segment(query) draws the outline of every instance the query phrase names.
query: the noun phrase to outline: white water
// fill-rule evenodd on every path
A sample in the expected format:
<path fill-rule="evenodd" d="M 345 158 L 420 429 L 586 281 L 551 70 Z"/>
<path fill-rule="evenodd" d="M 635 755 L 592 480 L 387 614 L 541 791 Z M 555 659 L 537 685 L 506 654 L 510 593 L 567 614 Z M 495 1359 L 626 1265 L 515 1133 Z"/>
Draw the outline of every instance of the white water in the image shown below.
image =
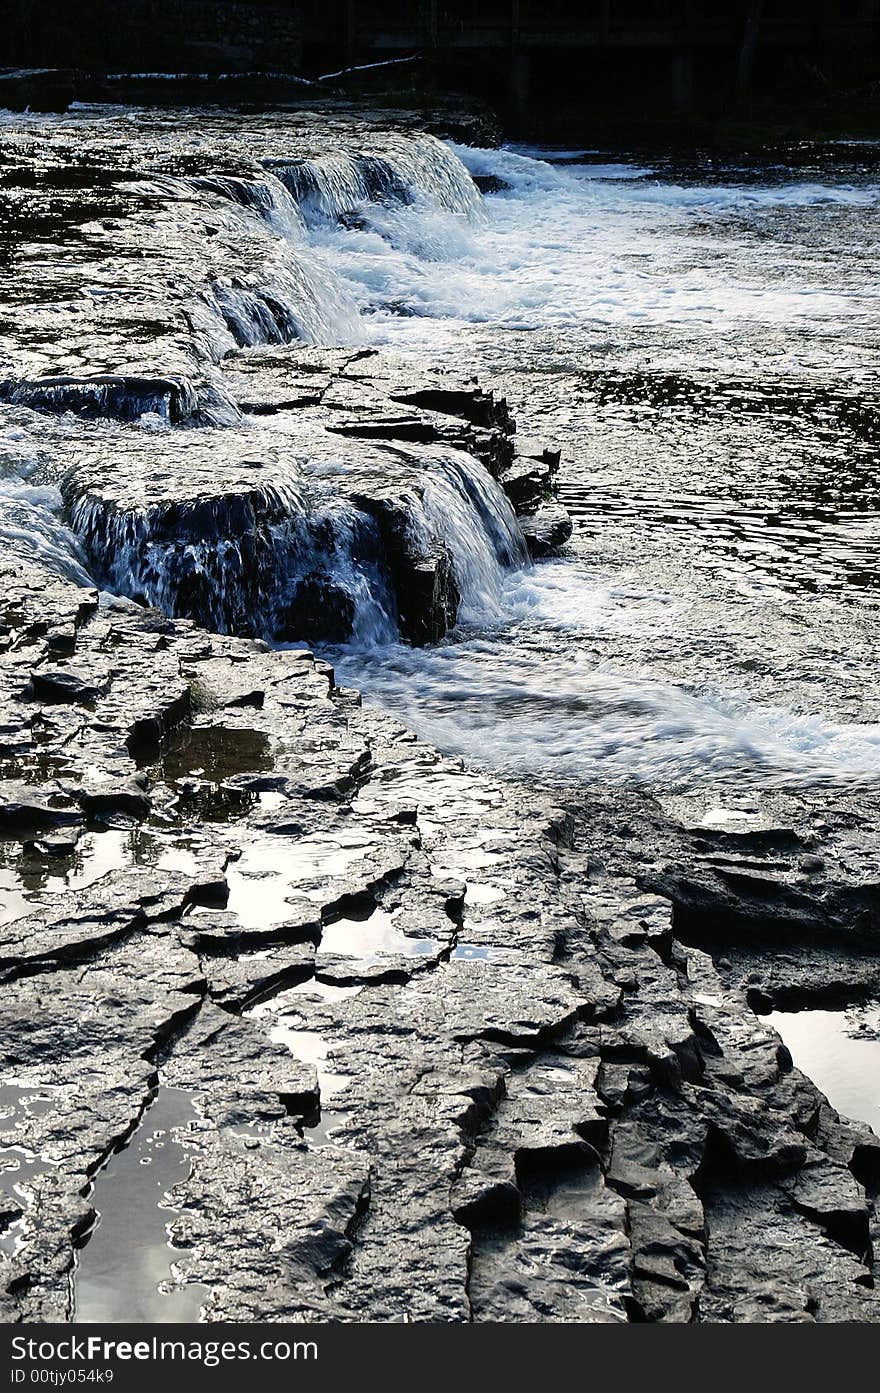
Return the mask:
<path fill-rule="evenodd" d="M 763 268 L 760 250 L 755 248 L 753 276 L 731 276 L 729 266 L 693 265 L 695 227 L 702 218 L 821 205 L 874 209 L 880 204 L 880 188 L 797 183 L 687 186 L 659 182 L 643 167 L 555 165 L 510 151 L 455 149 L 472 174 L 500 177 L 511 186 L 487 199 L 489 213 L 482 224 L 420 204 L 367 210 L 363 229 L 349 232 L 334 226 L 314 233 L 332 268 L 372 319 L 374 337 L 404 347 L 439 349 L 465 323 L 489 324 L 507 329 L 600 324 L 614 327 L 630 324 L 710 325 L 750 320 L 786 325 L 796 320 L 876 314 L 879 291 L 873 284 L 847 295 L 824 289 L 820 278 L 806 278 L 794 253 L 780 278 L 778 255 L 771 274 Z"/>
<path fill-rule="evenodd" d="M 372 157 L 332 153 L 311 162 L 271 161 L 265 180 L 167 181 L 169 197 L 201 199 L 222 212 L 223 237 L 261 248 L 252 272 L 214 281 L 192 320 L 215 362 L 236 349 L 297 339 L 319 343 L 373 341 L 432 359 L 454 347 L 473 325 L 495 332 L 556 329 L 577 350 L 578 332 L 600 326 L 613 333 L 643 326 L 678 332 L 752 325 L 830 327 L 876 315 L 878 290 L 866 277 L 853 286 L 828 282 L 820 249 L 750 247 L 739 257 L 744 224 L 814 207 L 871 215 L 880 201 L 877 185 L 809 182 L 699 184 L 664 181 L 645 165 L 550 163 L 533 152 L 472 150 L 401 135 Z M 568 561 L 523 572 L 523 545 L 505 499 L 483 470 L 438 455 L 413 514 L 426 549 L 441 543 L 451 552 L 462 598 L 461 629 L 452 641 L 426 653 L 393 644 L 394 616 L 381 575 L 358 550 L 359 520 L 344 508 L 329 508 L 333 545 L 324 562 L 355 604 L 355 642 L 336 656 L 342 673 L 436 744 L 482 762 L 554 778 L 637 780 L 660 784 L 756 772 L 780 782 L 876 778 L 880 773 L 879 728 L 837 722 L 819 710 L 806 713 L 753 700 L 748 691 L 704 684 L 702 691 L 596 660 L 589 641 L 615 624 L 636 634 L 645 621 L 646 596 L 609 599 L 609 587 Z M 7 521 L 13 546 L 32 545 L 75 574 L 76 545 L 57 519 L 57 498 L 30 496 L 24 477 L 12 481 Z M 301 526 L 307 505 L 293 495 L 278 566 L 288 575 L 313 565 L 316 529 Z M 502 180 L 508 186 L 481 202 L 466 171 Z M 159 565 L 149 598 L 169 604 L 167 565 Z M 705 222 L 725 227 L 727 241 L 706 256 Z M 126 556 L 115 582 L 123 590 L 136 569 Z M 223 558 L 194 556 L 194 566 L 216 572 Z M 40 510 L 40 524 L 28 527 L 26 509 Z M 328 521 L 318 500 L 315 521 Z"/>
<path fill-rule="evenodd" d="M 591 640 L 596 634 L 626 636 L 686 622 L 666 597 L 623 592 L 582 572 L 573 562 L 558 561 L 506 576 L 496 613 L 482 625 L 464 623 L 453 639 L 426 651 L 396 645 L 332 650 L 339 678 L 359 688 L 427 740 L 476 764 L 561 782 L 643 783 L 655 788 L 687 788 L 695 779 L 771 782 L 780 788 L 839 782 L 871 782 L 880 777 L 880 724 L 838 723 L 823 716 L 755 702 L 747 691 L 708 684 L 698 691 L 656 677 L 648 670 L 629 672 L 591 655 Z"/>
<path fill-rule="evenodd" d="M 422 202 L 363 207 L 358 226 L 313 225 L 314 240 L 367 316 L 372 339 L 418 355 L 441 353 L 472 326 L 509 330 L 557 328 L 572 333 L 598 325 L 679 327 L 747 324 L 820 326 L 877 313 L 877 289 L 867 280 L 854 291 L 826 288 L 820 267 L 804 267 L 797 252 L 764 264 L 759 248 L 750 253 L 750 279 L 732 273 L 728 258 L 706 258 L 696 230 L 700 220 L 731 217 L 731 241 L 741 236 L 736 220 L 813 207 L 874 210 L 880 202 L 880 187 L 802 182 L 706 186 L 660 183 L 645 166 L 549 164 L 529 153 L 456 149 L 474 175 L 499 177 L 511 186 L 487 198 L 482 221 Z M 592 655 L 591 641 L 597 634 L 646 635 L 657 609 L 676 628 L 674 597 L 643 594 L 592 576 L 571 560 L 512 575 L 464 611 L 458 635 L 432 650 L 346 648 L 333 654 L 341 675 L 433 743 L 478 763 L 564 781 L 583 778 L 679 787 L 700 779 L 756 779 L 782 785 L 877 779 L 880 774 L 880 726 L 838 722 L 824 714 L 755 700 L 748 690 L 707 682 L 699 691 L 643 671 L 628 672 Z"/>
<path fill-rule="evenodd" d="M 78 540 L 62 518 L 62 498 L 58 489 L 50 485 L 29 482 L 40 466 L 40 448 L 36 432 L 30 431 L 19 422 L 27 413 L 11 411 L 5 420 L 0 415 L 0 552 L 7 561 L 13 559 L 44 566 L 54 573 L 84 585 L 90 583 L 84 555 Z"/>
<path fill-rule="evenodd" d="M 415 504 L 414 518 L 426 551 L 441 543 L 451 552 L 454 572 L 461 597 L 459 619 L 462 624 L 485 622 L 488 618 L 501 619 L 505 616 L 505 567 L 528 565 L 527 552 L 511 506 L 499 485 L 489 476 L 483 467 L 463 453 L 435 454 L 420 500 Z"/>

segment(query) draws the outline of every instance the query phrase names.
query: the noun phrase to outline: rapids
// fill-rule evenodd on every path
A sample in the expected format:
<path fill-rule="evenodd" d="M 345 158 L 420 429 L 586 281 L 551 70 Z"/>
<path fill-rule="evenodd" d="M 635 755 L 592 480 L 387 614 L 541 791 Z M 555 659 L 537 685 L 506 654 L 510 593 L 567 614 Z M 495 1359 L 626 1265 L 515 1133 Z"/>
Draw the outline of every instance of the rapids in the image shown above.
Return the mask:
<path fill-rule="evenodd" d="M 85 256 L 50 274 L 44 302 L 20 310 L 31 326 L 29 357 L 1 369 L 0 533 L 6 546 L 86 583 L 88 571 L 115 591 L 180 613 L 181 576 L 211 592 L 213 623 L 278 636 L 277 616 L 295 586 L 323 567 L 353 607 L 352 638 L 328 651 L 341 676 L 442 749 L 496 768 L 559 782 L 607 780 L 664 789 L 874 782 L 880 774 L 880 718 L 872 644 L 880 523 L 876 483 L 876 364 L 878 155 L 874 147 L 811 147 L 734 163 L 609 152 L 468 149 L 413 130 L 330 128 L 269 118 L 82 109 L 65 118 L 8 117 L 2 131 L 9 162 L 43 149 L 51 165 L 76 143 L 119 166 L 109 197 L 120 246 L 164 247 L 160 278 L 134 280 L 129 260 Z M 531 567 L 509 501 L 484 467 L 459 450 L 423 449 L 424 486 L 412 500 L 410 526 L 426 553 L 440 544 L 449 552 L 461 603 L 456 631 L 428 649 L 403 643 L 373 518 L 325 485 L 336 464 L 278 466 L 260 591 L 229 597 L 243 566 L 239 541 L 168 540 L 130 516 L 114 525 L 58 473 L 52 446 L 86 430 L 89 459 L 128 460 L 122 440 L 159 459 L 170 438 L 208 434 L 208 456 L 227 436 L 262 442 L 269 426 L 232 403 L 221 372 L 240 353 L 292 344 L 391 347 L 423 370 L 441 361 L 504 391 L 523 431 L 562 446 L 562 495 L 578 523 L 565 558 Z M 149 326 L 152 356 L 169 381 L 159 394 L 115 377 L 121 322 Z M 53 366 L 52 344 L 72 342 L 87 303 L 98 346 L 90 371 L 108 375 L 84 394 Z M 137 482 L 123 465 L 121 491 Z"/>

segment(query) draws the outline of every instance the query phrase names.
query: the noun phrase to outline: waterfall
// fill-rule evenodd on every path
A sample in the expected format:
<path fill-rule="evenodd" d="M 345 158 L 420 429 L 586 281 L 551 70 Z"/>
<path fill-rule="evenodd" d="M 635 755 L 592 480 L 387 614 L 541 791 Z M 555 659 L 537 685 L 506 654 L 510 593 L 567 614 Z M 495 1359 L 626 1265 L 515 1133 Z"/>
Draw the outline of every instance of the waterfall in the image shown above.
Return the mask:
<path fill-rule="evenodd" d="M 202 464 L 188 465 L 186 450 L 175 456 L 183 497 L 134 500 L 132 484 L 121 488 L 85 464 L 72 469 L 62 484 L 71 522 L 105 588 L 216 630 L 260 636 L 277 643 L 350 640 L 366 648 L 407 636 L 421 643 L 434 627 L 439 635 L 457 617 L 468 622 L 495 621 L 501 614 L 504 567 L 526 563 L 524 543 L 508 500 L 482 465 L 464 453 L 428 446 L 388 447 L 416 482 L 390 490 L 380 477 L 381 463 L 373 458 L 376 486 L 356 484 L 353 496 L 345 494 L 345 471 L 336 479 L 319 452 L 310 462 L 290 458 L 270 483 L 237 482 L 212 492 Z M 435 590 L 415 593 L 437 557 L 445 558 Z M 437 615 L 413 613 L 414 602 Z M 333 441 L 323 452 L 340 450 Z"/>
<path fill-rule="evenodd" d="M 312 344 L 359 343 L 364 336 L 355 300 L 329 266 L 308 255 L 307 228 L 321 222 L 335 223 L 366 205 L 420 207 L 431 217 L 451 217 L 474 223 L 482 217 L 482 198 L 465 166 L 450 147 L 429 134 L 383 134 L 380 149 L 363 152 L 339 150 L 312 159 L 265 159 L 261 176 L 250 178 L 225 174 L 197 176 L 187 181 L 162 180 L 161 187 L 183 198 L 185 189 L 222 201 L 240 214 L 246 226 L 255 218 L 279 237 L 282 246 L 269 252 L 264 269 L 245 278 L 231 276 L 226 284 L 215 280 L 205 298 L 238 348 L 298 341 Z M 226 335 L 216 329 L 212 338 L 217 359 L 231 351 Z M 380 233 L 393 241 L 398 229 L 377 226 Z"/>
<path fill-rule="evenodd" d="M 273 260 L 258 276 L 213 282 L 205 297 L 207 305 L 214 308 L 238 348 L 298 342 L 310 344 L 360 343 L 364 336 L 356 307 L 330 275 L 325 276 L 304 258 L 287 251 Z"/>
<path fill-rule="evenodd" d="M 527 564 L 526 547 L 510 503 L 500 487 L 481 464 L 462 451 L 435 455 L 425 476 L 424 489 L 413 511 L 413 523 L 426 550 L 442 544 L 449 552 L 460 599 L 459 620 L 476 624 L 497 618 L 501 615 L 504 569 L 512 566 Z"/>
<path fill-rule="evenodd" d="M 305 225 L 296 204 L 281 182 L 269 172 L 258 169 L 252 178 L 222 174 L 183 177 L 161 176 L 135 182 L 128 188 L 150 200 L 173 206 L 176 216 L 193 227 L 219 204 L 219 225 L 209 229 L 228 255 L 226 259 L 207 258 L 202 284 L 193 283 L 194 294 L 185 300 L 196 350 L 215 363 L 241 348 L 297 342 L 325 345 L 360 342 L 364 336 L 356 304 L 333 271 L 318 262 L 308 245 Z"/>
<path fill-rule="evenodd" d="M 364 340 L 364 330 L 355 297 L 309 239 L 309 229 L 319 224 L 334 224 L 360 210 L 374 210 L 377 233 L 392 242 L 403 234 L 429 256 L 432 236 L 447 244 L 457 223 L 476 223 L 482 216 L 482 199 L 467 169 L 450 147 L 429 134 L 384 132 L 372 139 L 376 147 L 363 151 L 340 149 L 308 159 L 268 158 L 247 174 L 219 172 L 189 176 L 152 175 L 128 185 L 129 191 L 164 206 L 170 205 L 185 219 L 187 205 L 195 205 L 197 216 L 215 208 L 222 208 L 220 232 L 230 246 L 230 265 L 208 269 L 201 292 L 187 304 L 196 347 L 215 363 L 237 349 L 294 342 L 310 344 L 355 344 Z M 395 208 L 421 210 L 424 214 L 417 233 L 388 222 Z M 253 238 L 256 252 L 235 265 L 235 236 Z"/>
<path fill-rule="evenodd" d="M 359 153 L 340 150 L 317 158 L 294 160 L 271 159 L 264 162 L 289 191 L 308 224 L 321 220 L 336 221 L 365 203 L 413 203 L 419 196 L 430 201 L 436 208 L 461 215 L 474 222 L 481 216 L 481 196 L 462 162 L 447 145 L 430 135 L 417 133 L 405 136 L 385 133 L 380 152 Z"/>
<path fill-rule="evenodd" d="M 220 174 L 196 176 L 188 181 L 192 188 L 224 199 L 259 216 L 274 231 L 292 243 L 303 243 L 306 239 L 305 221 L 296 202 L 281 182 L 267 170 L 258 177 L 249 178 Z"/>
<path fill-rule="evenodd" d="M 310 504 L 303 490 L 292 484 L 254 491 L 253 495 L 192 501 L 153 511 L 114 509 L 92 495 L 81 496 L 69 507 L 73 527 L 94 561 L 98 578 L 106 588 L 176 617 L 190 618 L 216 632 L 260 636 L 279 643 L 350 637 L 367 646 L 396 638 L 396 604 L 391 581 L 383 562 L 379 529 L 368 513 L 341 499 L 332 497 Z"/>
<path fill-rule="evenodd" d="M 82 548 L 77 538 L 58 516 L 61 505 L 61 497 L 57 490 L 31 486 L 16 480 L 0 479 L 0 550 L 5 561 L 14 560 L 38 565 L 77 584 L 85 586 L 92 584 L 86 565 Z"/>
<path fill-rule="evenodd" d="M 169 424 L 187 420 L 197 413 L 200 399 L 191 382 L 185 378 L 143 377 L 132 375 L 97 374 L 80 377 L 66 376 L 46 376 L 30 380 L 0 380 L 0 401 L 58 414 L 70 412 L 89 418 L 111 418 L 124 421 L 135 421 L 145 414 L 152 415 Z"/>
<path fill-rule="evenodd" d="M 52 482 L 37 482 L 43 458 L 41 420 L 22 408 L 3 408 L 0 412 L 0 554 L 4 560 L 32 564 L 84 586 L 92 584 L 83 547 L 63 518 L 62 494 Z"/>
<path fill-rule="evenodd" d="M 92 558 L 101 582 L 109 589 L 178 617 L 189 617 L 219 632 L 257 633 L 265 606 L 264 586 L 271 561 L 270 522 L 304 514 L 304 499 L 294 486 L 269 485 L 249 492 L 185 500 L 148 508 L 113 503 L 88 490 L 77 496 L 78 482 L 75 470 L 63 483 L 72 525 Z"/>

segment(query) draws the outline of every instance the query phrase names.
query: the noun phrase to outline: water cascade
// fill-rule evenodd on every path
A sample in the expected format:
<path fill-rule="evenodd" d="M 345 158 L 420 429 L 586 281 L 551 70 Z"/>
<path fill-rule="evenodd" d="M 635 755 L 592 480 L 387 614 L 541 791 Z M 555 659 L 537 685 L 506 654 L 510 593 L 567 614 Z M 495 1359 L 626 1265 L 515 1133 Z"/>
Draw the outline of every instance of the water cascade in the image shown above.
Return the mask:
<path fill-rule="evenodd" d="M 20 416 L 52 415 L 44 434 L 57 462 L 51 475 L 10 472 L 5 488 L 8 545 L 67 575 L 96 581 L 133 599 L 224 631 L 264 636 L 274 643 L 345 643 L 337 663 L 350 678 L 443 747 L 520 771 L 678 781 L 694 769 L 773 768 L 777 778 L 853 776 L 840 742 L 852 742 L 852 724 L 815 707 L 817 728 L 804 733 L 787 690 L 730 690 L 724 671 L 683 690 L 677 674 L 653 673 L 654 654 L 680 642 L 666 630 L 682 607 L 664 603 L 656 642 L 648 624 L 652 589 L 610 598 L 602 566 L 530 571 L 518 513 L 536 506 L 511 486 L 532 469 L 516 452 L 502 422 L 477 418 L 431 389 L 447 354 L 467 376 L 473 355 L 456 353 L 462 334 L 505 354 L 514 334 L 537 386 L 546 361 L 571 376 L 605 334 L 683 327 L 698 336 L 721 315 L 774 333 L 815 316 L 856 327 L 865 305 L 841 283 L 805 287 L 790 276 L 726 275 L 693 253 L 688 230 L 705 220 L 845 219 L 880 196 L 872 183 L 674 181 L 638 165 L 538 158 L 537 151 L 457 148 L 416 130 L 390 131 L 377 125 L 279 134 L 274 121 L 223 135 L 212 153 L 201 130 L 184 159 L 146 160 L 124 186 L 127 213 L 113 247 L 122 285 L 98 283 L 86 259 L 80 291 L 72 281 L 51 310 L 72 343 L 83 342 L 84 306 L 100 352 L 16 364 L 0 374 L 0 402 Z M 359 359 L 377 348 L 401 351 L 419 388 L 379 386 Z M 589 412 L 555 420 L 570 449 L 591 449 Z M 597 474 L 590 466 L 568 504 L 595 511 Z M 852 763 L 874 774 L 876 730 L 867 726 Z M 444 638 L 457 624 L 456 643 L 427 654 L 389 648 L 401 639 L 416 647 Z M 132 322 L 142 326 L 143 346 L 121 355 Z M 628 651 L 632 671 L 614 665 Z"/>
<path fill-rule="evenodd" d="M 191 447 L 174 455 L 180 478 L 194 485 L 190 499 L 165 498 L 144 488 L 139 502 L 129 480 L 123 495 L 109 490 L 101 473 L 74 468 L 63 482 L 71 520 L 104 585 L 117 593 L 219 631 L 259 635 L 277 642 L 354 639 L 361 645 L 388 643 L 401 635 L 418 641 L 441 634 L 458 619 L 499 618 L 505 568 L 527 562 L 524 543 L 509 501 L 482 465 L 464 453 L 423 446 L 388 449 L 389 467 L 401 466 L 403 485 L 398 491 L 368 489 L 361 478 L 344 493 L 345 474 L 335 478 L 322 461 L 309 467 L 292 458 L 276 465 L 272 482 L 251 482 L 239 476 L 212 490 L 203 482 L 211 463 L 189 431 L 170 442 Z"/>
<path fill-rule="evenodd" d="M 482 215 L 479 191 L 458 156 L 444 143 L 427 134 L 397 135 L 389 133 L 384 136 L 382 152 L 361 153 L 342 151 L 311 159 L 295 160 L 271 159 L 264 162 L 289 191 L 309 225 L 321 220 L 334 222 L 358 209 L 361 204 L 413 203 L 419 198 L 427 200 L 436 208 L 459 214 L 475 222 Z"/>

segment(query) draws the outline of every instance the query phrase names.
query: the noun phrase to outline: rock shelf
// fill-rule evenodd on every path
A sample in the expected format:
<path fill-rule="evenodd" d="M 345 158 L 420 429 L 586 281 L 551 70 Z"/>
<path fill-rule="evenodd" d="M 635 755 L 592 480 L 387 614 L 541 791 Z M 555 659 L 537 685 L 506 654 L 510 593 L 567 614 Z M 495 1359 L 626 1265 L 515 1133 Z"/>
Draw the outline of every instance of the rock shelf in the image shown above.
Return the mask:
<path fill-rule="evenodd" d="M 165 1111 L 185 1172 L 161 1198 L 169 1240 L 164 1288 L 196 1297 L 205 1321 L 866 1321 L 880 1318 L 875 1288 L 880 1138 L 834 1111 L 762 1016 L 794 1005 L 861 1002 L 876 994 L 878 881 L 868 799 L 783 795 L 762 819 L 716 827 L 687 807 L 609 789 L 547 790 L 463 768 L 336 683 L 330 665 L 296 642 L 342 641 L 367 620 L 414 644 L 439 639 L 497 570 L 564 546 L 572 524 L 552 498 L 558 453 L 517 437 L 506 404 L 483 386 L 360 347 L 310 348 L 326 310 L 294 249 L 297 209 L 347 217 L 363 196 L 405 200 L 423 176 L 461 217 L 478 216 L 478 191 L 429 135 L 298 117 L 242 119 L 243 137 L 229 142 L 209 118 L 180 118 L 171 155 L 160 118 L 91 128 L 87 163 L 70 128 L 3 130 L 0 169 L 14 204 L 16 291 L 2 324 L 1 411 L 40 488 L 61 488 L 59 529 L 27 548 L 15 530 L 0 563 L 0 1060 L 0 1298 L 5 1321 L 73 1321 L 110 1159 Z M 128 1167 L 132 1215 L 143 1212 L 147 1167 Z"/>
<path fill-rule="evenodd" d="M 172 1281 L 203 1287 L 205 1319 L 638 1320 L 876 1320 L 872 1260 L 880 1140 L 835 1113 L 748 1004 L 737 966 L 677 937 L 676 918 L 688 885 L 715 874 L 685 828 L 648 801 L 575 807 L 466 769 L 422 746 L 390 718 L 363 708 L 311 654 L 213 634 L 23 567 L 4 567 L 4 593 L 2 1044 L 5 1080 L 42 1104 L 3 1109 L 3 1155 L 30 1157 L 26 1179 L 6 1171 L 2 1281 L 6 1320 L 69 1320 L 75 1315 L 76 1255 L 100 1207 L 102 1165 L 136 1130 L 159 1086 L 188 1091 L 195 1118 L 173 1133 L 191 1168 L 169 1194 Z M 690 872 L 664 870 L 675 853 Z M 730 914 L 713 921 L 734 938 Z"/>

